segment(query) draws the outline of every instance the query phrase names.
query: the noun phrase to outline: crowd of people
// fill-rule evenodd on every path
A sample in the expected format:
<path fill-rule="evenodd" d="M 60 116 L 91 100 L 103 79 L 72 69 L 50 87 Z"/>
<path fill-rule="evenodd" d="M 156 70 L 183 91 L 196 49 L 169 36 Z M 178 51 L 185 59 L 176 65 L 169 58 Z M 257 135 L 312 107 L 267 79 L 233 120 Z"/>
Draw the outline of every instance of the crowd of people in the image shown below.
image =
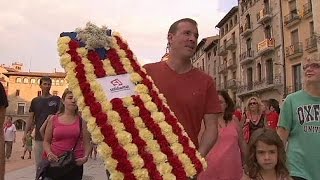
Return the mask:
<path fill-rule="evenodd" d="M 172 24 L 168 32 L 168 60 L 145 65 L 144 67 L 160 91 L 167 98 L 167 102 L 202 156 L 206 158 L 209 167 L 194 178 L 201 180 L 290 180 L 315 180 L 320 179 L 320 171 L 318 171 L 320 156 L 317 151 L 320 147 L 320 60 L 316 59 L 305 60 L 303 68 L 305 85 L 304 89 L 289 95 L 283 103 L 280 111 L 279 102 L 274 99 L 260 99 L 259 95 L 250 97 L 243 108 L 235 106 L 227 91 L 217 91 L 213 79 L 202 71 L 193 67 L 190 59 L 195 53 L 199 34 L 196 21 L 187 18 L 176 21 Z M 55 179 L 70 179 L 81 180 L 83 173 L 83 164 L 87 162 L 94 146 L 94 158 L 96 158 L 96 145 L 90 144 L 90 136 L 87 130 L 86 125 L 79 114 L 72 92 L 67 89 L 61 97 L 50 95 L 51 79 L 44 76 L 40 81 L 40 87 L 42 91 L 42 95 L 33 99 L 31 103 L 29 119 L 27 123 L 23 140 L 25 149 L 22 159 L 27 151 L 31 159 L 32 140 L 31 129 L 35 124 L 34 153 L 37 168 L 45 160 L 56 162 L 67 151 L 74 149 L 76 161 L 76 165 L 73 170 Z M 8 117 L 4 124 L 5 110 L 8 104 L 3 87 L 1 86 L 1 93 L 0 112 L 0 127 L 4 129 L 0 134 L 0 147 L 6 147 L 5 154 L 0 150 L 0 163 L 4 164 L 4 157 L 10 158 L 12 144 L 15 140 L 16 129 L 12 123 L 12 118 Z M 202 122 L 204 122 L 204 129 L 199 142 L 198 140 Z M 0 180 L 3 178 L 4 166 L 0 166 Z"/>

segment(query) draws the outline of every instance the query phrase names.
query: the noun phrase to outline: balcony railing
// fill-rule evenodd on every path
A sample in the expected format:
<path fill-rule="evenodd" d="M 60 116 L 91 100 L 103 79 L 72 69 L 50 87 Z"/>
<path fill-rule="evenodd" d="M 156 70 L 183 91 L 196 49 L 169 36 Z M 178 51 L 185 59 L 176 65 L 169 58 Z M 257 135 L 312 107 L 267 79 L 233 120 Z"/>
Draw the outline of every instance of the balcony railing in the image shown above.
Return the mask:
<path fill-rule="evenodd" d="M 275 44 L 275 39 L 273 38 L 268 38 L 270 39 L 265 39 L 259 43 L 258 44 L 257 50 L 259 54 L 263 54 L 272 50 L 274 50 Z"/>
<path fill-rule="evenodd" d="M 301 42 L 296 42 L 298 43 L 295 43 L 291 45 L 288 48 L 287 46 L 285 51 L 286 57 L 290 57 L 293 58 L 301 56 L 303 53 L 303 47 Z"/>
<path fill-rule="evenodd" d="M 227 55 L 227 52 L 226 47 L 227 46 L 223 45 L 219 47 L 218 50 L 218 55 L 221 56 Z"/>
<path fill-rule="evenodd" d="M 242 63 L 246 63 L 252 60 L 253 60 L 254 56 L 254 51 L 252 50 L 248 50 L 250 51 L 243 52 L 240 56 L 240 62 Z"/>
<path fill-rule="evenodd" d="M 233 68 L 237 67 L 236 59 L 232 58 L 228 60 L 227 64 L 227 68 Z"/>
<path fill-rule="evenodd" d="M 271 19 L 272 18 L 271 9 L 272 8 L 264 8 L 258 13 L 257 14 L 257 22 L 259 23 L 263 23 Z"/>
<path fill-rule="evenodd" d="M 237 81 L 234 79 L 229 79 L 227 82 L 227 88 L 230 89 L 237 89 Z"/>
<path fill-rule="evenodd" d="M 226 49 L 231 50 L 235 48 L 236 48 L 236 43 L 235 38 L 229 38 L 231 39 L 227 40 L 226 45 Z"/>
<path fill-rule="evenodd" d="M 311 37 L 306 39 L 306 51 L 311 52 L 315 51 L 316 49 L 317 51 L 317 36 L 313 35 Z"/>
<path fill-rule="evenodd" d="M 296 23 L 297 22 L 299 22 L 301 18 L 299 14 L 298 15 L 297 11 L 294 11 L 290 13 L 284 17 L 284 23 L 286 26 L 290 26 Z"/>
<path fill-rule="evenodd" d="M 245 23 L 245 25 L 240 27 L 240 34 L 244 36 L 247 36 L 252 33 L 253 29 L 252 28 L 252 23 Z"/>
<path fill-rule="evenodd" d="M 312 15 L 312 5 L 310 2 L 303 5 L 303 17 L 310 17 L 308 16 Z"/>

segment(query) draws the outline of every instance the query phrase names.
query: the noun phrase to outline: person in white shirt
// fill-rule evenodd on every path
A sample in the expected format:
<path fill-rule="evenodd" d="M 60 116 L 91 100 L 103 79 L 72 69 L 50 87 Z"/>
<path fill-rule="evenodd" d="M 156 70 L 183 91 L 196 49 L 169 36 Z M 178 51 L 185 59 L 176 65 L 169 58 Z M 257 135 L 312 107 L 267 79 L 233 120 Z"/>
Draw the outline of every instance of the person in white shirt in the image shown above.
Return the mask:
<path fill-rule="evenodd" d="M 16 128 L 14 124 L 12 122 L 12 117 L 10 116 L 8 116 L 6 122 L 4 126 L 4 131 L 5 149 L 5 155 L 6 159 L 9 159 L 11 156 L 13 143 L 15 143 L 16 137 Z"/>

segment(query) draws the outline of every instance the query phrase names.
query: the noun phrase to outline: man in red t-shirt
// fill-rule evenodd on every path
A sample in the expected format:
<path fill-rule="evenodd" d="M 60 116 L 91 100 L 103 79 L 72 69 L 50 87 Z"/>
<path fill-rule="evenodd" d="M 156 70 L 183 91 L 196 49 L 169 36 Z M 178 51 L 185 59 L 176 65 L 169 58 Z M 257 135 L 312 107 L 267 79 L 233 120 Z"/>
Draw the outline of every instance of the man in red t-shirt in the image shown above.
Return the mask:
<path fill-rule="evenodd" d="M 187 18 L 176 21 L 176 22 L 171 25 L 167 36 L 169 53 L 168 54 L 168 60 L 151 64 L 144 65 L 148 75 L 150 75 L 161 92 L 165 96 L 170 107 L 199 151 L 202 156 L 206 156 L 214 144 L 217 138 L 217 123 L 218 115 L 221 111 L 221 109 L 215 84 L 212 78 L 208 75 L 197 69 L 192 66 L 191 59 L 196 50 L 198 35 L 197 23 L 194 20 Z M 199 143 L 197 138 L 201 128 L 201 123 L 203 119 L 205 127 L 200 143 Z"/>

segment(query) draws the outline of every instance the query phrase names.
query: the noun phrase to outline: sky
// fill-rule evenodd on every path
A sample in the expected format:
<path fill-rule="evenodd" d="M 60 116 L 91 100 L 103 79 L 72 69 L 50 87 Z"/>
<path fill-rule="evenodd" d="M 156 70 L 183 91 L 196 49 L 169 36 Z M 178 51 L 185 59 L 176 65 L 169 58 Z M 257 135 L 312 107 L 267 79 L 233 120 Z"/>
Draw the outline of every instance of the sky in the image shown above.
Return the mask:
<path fill-rule="evenodd" d="M 195 19 L 198 23 L 199 32 L 200 36 L 198 42 L 203 38 L 209 36 L 217 35 L 218 32 L 215 26 L 233 6 L 237 5 L 237 0 L 163 0 L 159 1 L 143 0 L 93 0 L 91 1 L 85 0 L 0 0 L 0 34 L 2 34 L 0 42 L 0 64 L 10 65 L 14 62 L 21 62 L 24 66 L 23 71 L 53 72 L 56 71 L 63 71 L 60 65 L 57 50 L 57 40 L 61 32 L 72 31 L 79 27 L 84 27 L 86 22 L 90 21 L 100 26 L 105 25 L 114 31 L 120 32 L 127 41 L 129 45 L 141 64 L 149 63 L 159 61 L 165 52 L 166 44 L 166 36 L 169 26 L 176 20 L 187 17 Z"/>

